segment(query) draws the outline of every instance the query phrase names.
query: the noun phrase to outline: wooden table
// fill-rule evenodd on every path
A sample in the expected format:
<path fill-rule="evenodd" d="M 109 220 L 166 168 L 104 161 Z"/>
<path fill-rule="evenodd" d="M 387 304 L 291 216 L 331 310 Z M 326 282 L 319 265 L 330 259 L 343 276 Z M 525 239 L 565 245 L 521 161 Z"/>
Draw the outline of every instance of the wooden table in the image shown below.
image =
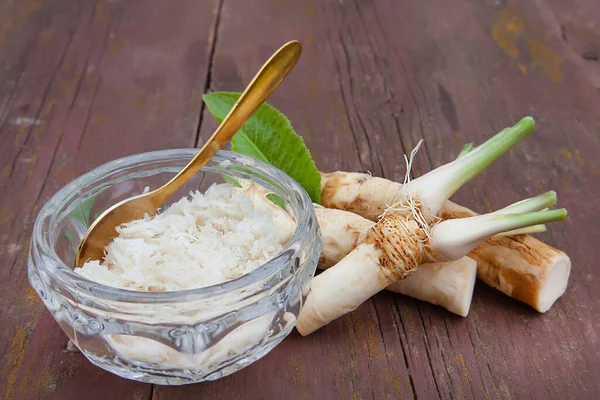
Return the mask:
<path fill-rule="evenodd" d="M 517 398 L 590 399 L 600 397 L 600 277 L 596 260 L 600 259 L 600 135 L 600 4 L 596 0 L 480 1 L 436 0 L 303 0 L 233 1 L 4 0 L 0 2 L 0 267 L 0 399 L 254 399 Z M 544 315 L 478 282 L 469 318 L 459 318 L 440 308 L 398 295 L 381 293 L 352 313 L 305 339 L 294 333 L 266 357 L 241 372 L 215 382 L 181 387 L 152 386 L 118 378 L 91 365 L 80 353 L 67 351 L 67 339 L 27 283 L 26 259 L 33 222 L 43 202 L 70 180 L 108 160 L 144 151 L 198 146 L 216 126 L 200 99 L 207 90 L 241 90 L 269 54 L 283 42 L 298 38 L 306 48 L 297 69 L 270 101 L 287 115 L 312 151 L 319 169 L 365 171 L 399 181 L 406 172 L 402 154 L 412 149 L 421 137 L 427 140 L 414 165 L 417 175 L 454 158 L 464 142 L 479 142 L 525 115 L 534 115 L 539 125 L 535 134 L 455 196 L 458 202 L 483 212 L 550 189 L 558 190 L 560 204 L 571 210 L 567 221 L 553 226 L 539 238 L 569 253 L 574 264 L 568 292 Z"/>

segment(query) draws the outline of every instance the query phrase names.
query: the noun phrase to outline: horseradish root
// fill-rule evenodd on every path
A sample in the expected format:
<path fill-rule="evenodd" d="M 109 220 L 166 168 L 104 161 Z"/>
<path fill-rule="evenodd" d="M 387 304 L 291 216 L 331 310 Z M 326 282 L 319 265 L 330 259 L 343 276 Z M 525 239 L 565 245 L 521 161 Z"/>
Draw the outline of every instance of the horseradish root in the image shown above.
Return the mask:
<path fill-rule="evenodd" d="M 360 244 L 338 263 L 312 280 L 311 289 L 298 319 L 297 328 L 302 335 L 307 335 L 343 315 L 352 311 L 369 298 L 394 282 L 403 279 L 423 263 L 456 260 L 463 257 L 478 245 L 495 234 L 558 220 L 566 218 L 566 210 L 543 210 L 550 202 L 541 202 L 538 197 L 522 202 L 518 213 L 494 213 L 467 218 L 444 221 L 432 226 L 425 226 L 408 211 L 401 213 L 397 211 L 388 213 L 369 230 Z"/>
<path fill-rule="evenodd" d="M 555 302 L 566 291 L 571 268 L 571 260 L 565 253 L 546 244 L 529 235 L 518 235 L 502 237 L 496 236 L 489 239 L 470 252 L 468 256 L 477 261 L 477 277 L 487 284 L 501 291 L 511 297 L 527 304 L 542 313 L 550 309 Z M 443 220 L 476 216 L 476 212 L 452 202 L 447 201 L 439 215 Z"/>
<path fill-rule="evenodd" d="M 331 209 L 317 205 L 315 205 L 315 214 L 321 230 L 322 240 L 322 250 L 319 262 L 319 268 L 326 269 L 336 264 L 353 250 L 362 240 L 365 236 L 368 230 L 373 227 L 375 223 L 356 214 L 341 210 Z"/>
<path fill-rule="evenodd" d="M 566 210 L 542 210 L 557 199 L 535 198 L 520 202 L 498 213 L 436 223 L 435 219 L 442 206 L 454 192 L 488 166 L 496 159 L 533 131 L 533 119 L 524 118 L 511 128 L 507 128 L 480 146 L 450 163 L 436 169 L 415 180 L 410 181 L 410 167 L 415 150 L 407 162 L 407 172 L 400 199 L 389 206 L 380 219 L 367 233 L 363 241 L 347 256 L 337 264 L 314 279 L 304 307 L 301 312 L 297 326 L 300 334 L 307 335 L 357 307 L 377 292 L 394 282 L 403 279 L 422 264 L 430 262 L 451 261 L 464 257 L 479 244 L 496 234 L 524 228 L 566 218 Z"/>
<path fill-rule="evenodd" d="M 541 313 L 546 312 L 565 291 L 567 286 L 572 262 L 566 254 L 529 235 L 501 237 L 496 236 L 483 243 L 468 255 L 478 262 L 477 276 L 484 282 L 510 296 L 529 305 Z M 395 203 L 402 192 L 402 185 L 386 179 L 359 173 L 335 172 L 321 174 L 323 206 L 350 211 L 375 222 L 385 211 L 388 205 Z M 446 201 L 439 215 L 443 220 L 476 216 L 475 212 L 450 201 Z"/>
<path fill-rule="evenodd" d="M 385 289 L 410 296 L 440 306 L 457 315 L 466 317 L 469 312 L 476 279 L 477 267 L 476 261 L 468 257 L 463 257 L 455 261 L 427 264 L 423 265 L 407 278 L 393 283 Z"/>
<path fill-rule="evenodd" d="M 413 297 L 429 303 L 442 306 L 449 311 L 461 316 L 466 317 L 469 311 L 475 283 L 477 266 L 475 261 L 467 257 L 452 262 L 425 264 L 406 279 L 395 282 L 385 289 Z M 325 269 L 337 263 L 354 249 L 366 233 L 375 223 L 350 212 L 315 206 L 316 215 L 320 226 L 323 239 L 323 248 L 318 267 Z"/>

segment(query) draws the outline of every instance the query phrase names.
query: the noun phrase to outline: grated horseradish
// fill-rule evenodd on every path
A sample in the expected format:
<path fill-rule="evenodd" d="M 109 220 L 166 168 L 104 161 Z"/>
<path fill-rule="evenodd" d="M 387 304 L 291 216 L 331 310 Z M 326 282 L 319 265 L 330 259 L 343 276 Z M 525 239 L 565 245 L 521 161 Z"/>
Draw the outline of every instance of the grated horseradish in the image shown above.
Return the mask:
<path fill-rule="evenodd" d="M 204 194 L 198 191 L 191 193 L 189 197 L 183 198 L 155 216 L 129 222 L 117 228 L 118 236 L 107 246 L 105 259 L 89 261 L 74 271 L 90 280 L 119 288 L 142 291 L 169 291 L 190 289 L 213 285 L 237 278 L 254 270 L 278 253 L 282 248 L 277 228 L 270 213 L 259 207 L 255 208 L 252 200 L 229 184 L 213 184 Z"/>

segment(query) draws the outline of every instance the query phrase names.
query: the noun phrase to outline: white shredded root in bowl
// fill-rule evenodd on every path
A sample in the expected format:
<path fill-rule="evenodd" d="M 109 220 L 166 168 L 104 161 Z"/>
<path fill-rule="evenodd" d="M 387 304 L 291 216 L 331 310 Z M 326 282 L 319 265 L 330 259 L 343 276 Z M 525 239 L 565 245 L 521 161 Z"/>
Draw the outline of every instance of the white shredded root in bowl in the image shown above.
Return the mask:
<path fill-rule="evenodd" d="M 173 291 L 204 287 L 235 279 L 254 270 L 282 250 L 277 229 L 271 214 L 255 209 L 252 200 L 229 184 L 213 184 L 204 194 L 198 191 L 191 193 L 189 198 L 183 198 L 155 216 L 129 222 L 116 229 L 119 235 L 106 249 L 106 258 L 102 261 L 89 261 L 74 271 L 90 280 L 115 287 L 141 291 Z"/>

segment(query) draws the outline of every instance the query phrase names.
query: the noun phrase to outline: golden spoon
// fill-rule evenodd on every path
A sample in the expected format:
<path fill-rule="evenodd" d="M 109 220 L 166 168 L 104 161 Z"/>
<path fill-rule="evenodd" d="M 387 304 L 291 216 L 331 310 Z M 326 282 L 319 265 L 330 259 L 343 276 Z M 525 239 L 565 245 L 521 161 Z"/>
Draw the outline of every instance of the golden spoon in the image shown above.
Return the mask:
<path fill-rule="evenodd" d="M 251 82 L 220 125 L 194 158 L 170 181 L 158 189 L 122 201 L 102 213 L 92 224 L 80 244 L 75 261 L 75 268 L 80 267 L 88 260 L 101 260 L 104 255 L 104 249 L 117 235 L 116 228 L 122 224 L 133 220 L 143 218 L 146 213 L 152 216 L 168 197 L 199 171 L 233 136 L 278 86 L 293 68 L 300 56 L 302 48 L 299 42 L 291 41 L 280 48 L 263 66 Z"/>

